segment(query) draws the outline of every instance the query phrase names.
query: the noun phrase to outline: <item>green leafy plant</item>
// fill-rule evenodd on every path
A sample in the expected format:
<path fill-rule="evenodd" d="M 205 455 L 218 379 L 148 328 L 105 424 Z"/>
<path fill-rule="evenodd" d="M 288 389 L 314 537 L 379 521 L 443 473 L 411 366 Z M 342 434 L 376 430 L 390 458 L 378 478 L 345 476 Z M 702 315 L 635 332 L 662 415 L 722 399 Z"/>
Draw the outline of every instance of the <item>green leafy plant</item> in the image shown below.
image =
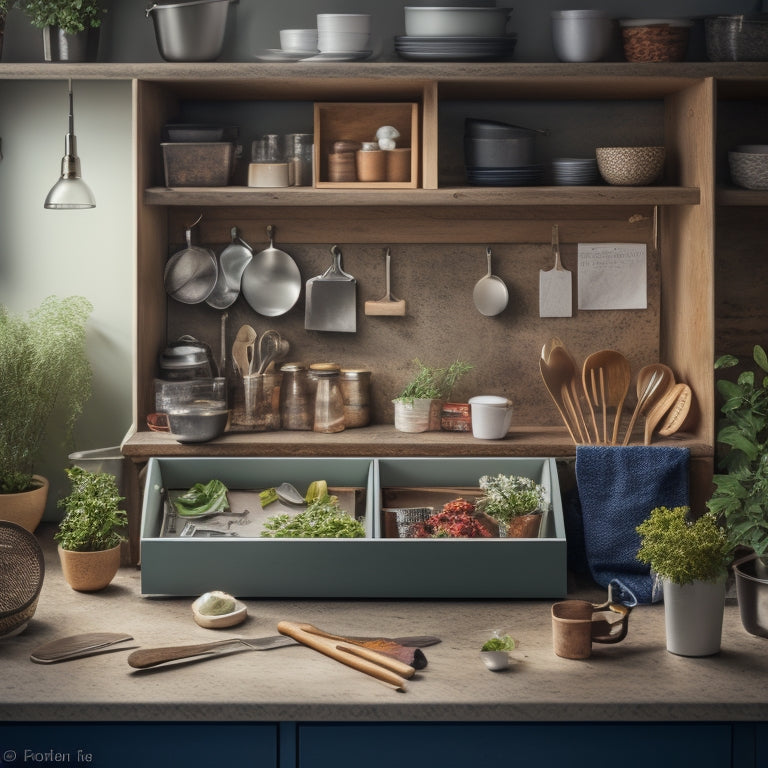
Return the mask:
<path fill-rule="evenodd" d="M 11 314 L 5 307 L 0 307 L 0 493 L 14 493 L 26 491 L 33 487 L 33 471 L 46 438 L 49 424 L 54 414 L 63 414 L 64 423 L 60 430 L 64 444 L 70 438 L 76 421 L 91 393 L 92 370 L 86 354 L 85 341 L 86 323 L 93 306 L 83 297 L 56 298 L 48 297 L 27 318 Z"/>
<path fill-rule="evenodd" d="M 481 651 L 485 652 L 490 651 L 511 651 L 515 649 L 516 645 L 516 641 L 509 634 L 501 635 L 497 634 L 485 642 L 481 647 Z"/>
<path fill-rule="evenodd" d="M 229 509 L 227 494 L 228 490 L 224 484 L 218 479 L 213 479 L 206 483 L 196 483 L 186 492 L 174 500 L 174 505 L 179 516 L 184 517 L 196 517 L 222 511 Z"/>
<path fill-rule="evenodd" d="M 21 7 L 33 26 L 40 28 L 48 26 L 58 27 L 68 34 L 76 34 L 91 28 L 98 28 L 101 24 L 105 10 L 100 0 L 21 0 Z"/>
<path fill-rule="evenodd" d="M 261 535 L 268 538 L 361 538 L 365 536 L 365 530 L 362 524 L 339 507 L 337 498 L 326 494 L 310 503 L 305 510 L 294 516 L 286 514 L 275 515 L 267 519 Z"/>
<path fill-rule="evenodd" d="M 714 476 L 715 490 L 707 504 L 709 510 L 723 520 L 732 544 L 751 547 L 760 558 L 768 555 L 768 375 L 768 357 L 762 346 L 756 345 L 753 350 L 753 359 L 758 371 L 748 370 L 740 372 L 735 382 L 726 379 L 718 380 L 717 388 L 723 402 L 720 409 L 722 416 L 717 436 L 718 442 L 727 448 L 718 460 L 718 468 L 723 472 Z M 715 362 L 715 369 L 726 369 L 736 366 L 740 361 L 734 356 L 725 354 Z"/>
<path fill-rule="evenodd" d="M 100 551 L 112 548 L 120 544 L 124 537 L 121 532 L 127 523 L 127 514 L 119 508 L 119 503 L 125 499 L 119 493 L 114 475 L 107 473 L 93 473 L 76 466 L 65 470 L 71 483 L 71 491 L 67 496 L 59 501 L 59 506 L 65 510 L 65 514 L 54 537 L 64 550 L 77 551 Z"/>
<path fill-rule="evenodd" d="M 494 476 L 483 475 L 479 480 L 479 485 L 484 494 L 477 502 L 477 508 L 489 516 L 499 521 L 507 523 L 515 517 L 535 513 L 542 510 L 545 499 L 545 489 L 530 478 L 519 476 L 498 474 Z"/>
<path fill-rule="evenodd" d="M 460 378 L 474 368 L 473 364 L 457 360 L 446 367 L 436 367 L 428 366 L 417 359 L 413 361 L 417 367 L 417 373 L 395 400 L 410 403 L 417 399 L 427 399 L 448 400 L 456 384 Z"/>
<path fill-rule="evenodd" d="M 697 581 L 716 581 L 723 576 L 730 561 L 732 548 L 725 531 L 718 523 L 714 515 L 707 513 L 693 521 L 688 518 L 689 507 L 656 507 L 636 529 L 641 538 L 641 546 L 636 556 L 639 561 L 650 565 L 651 569 L 663 579 L 682 586 Z"/>

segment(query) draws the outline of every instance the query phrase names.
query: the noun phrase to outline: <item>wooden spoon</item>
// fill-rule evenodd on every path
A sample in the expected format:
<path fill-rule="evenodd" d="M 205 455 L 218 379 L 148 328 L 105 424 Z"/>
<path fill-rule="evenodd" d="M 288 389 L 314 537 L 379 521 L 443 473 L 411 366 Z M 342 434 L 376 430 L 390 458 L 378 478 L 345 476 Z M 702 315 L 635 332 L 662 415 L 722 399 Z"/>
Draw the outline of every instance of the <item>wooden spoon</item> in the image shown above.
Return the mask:
<path fill-rule="evenodd" d="M 683 384 L 672 384 L 663 395 L 649 411 L 646 419 L 644 433 L 644 445 L 650 445 L 653 433 L 659 423 L 676 402 L 679 398 L 681 393 L 687 385 Z"/>
<path fill-rule="evenodd" d="M 648 364 L 640 370 L 637 377 L 636 387 L 638 399 L 625 434 L 622 445 L 626 446 L 630 439 L 637 418 L 641 415 L 645 417 L 651 408 L 674 382 L 674 372 L 667 366 L 660 363 Z"/>
<path fill-rule="evenodd" d="M 603 443 L 616 444 L 621 419 L 623 404 L 631 382 L 631 369 L 628 360 L 619 352 L 612 350 L 601 350 L 588 356 L 584 363 L 582 373 L 583 386 L 589 397 L 591 405 L 602 409 Z M 615 409 L 614 423 L 609 438 L 608 423 L 608 409 Z"/>
<path fill-rule="evenodd" d="M 242 325 L 238 331 L 233 344 L 232 354 L 234 363 L 241 376 L 246 376 L 252 372 L 253 358 L 252 359 L 253 350 L 257 337 L 256 331 L 249 325 Z"/>
<path fill-rule="evenodd" d="M 561 341 L 551 348 L 549 363 L 550 367 L 558 369 L 564 379 L 563 392 L 563 400 L 569 412 L 581 439 L 582 443 L 593 443 L 583 412 L 582 401 L 585 397 L 583 386 L 575 361 Z"/>
<path fill-rule="evenodd" d="M 570 436 L 576 445 L 579 442 L 575 432 L 573 424 L 566 405 L 563 399 L 563 390 L 567 383 L 563 376 L 563 372 L 555 368 L 551 368 L 547 361 L 542 357 L 539 361 L 541 375 L 547 389 L 552 399 L 556 406 Z"/>
<path fill-rule="evenodd" d="M 678 431 L 684 423 L 689 413 L 692 402 L 692 391 L 689 385 L 681 383 L 677 383 L 673 388 L 677 395 L 662 425 L 658 430 L 659 435 L 668 436 Z"/>

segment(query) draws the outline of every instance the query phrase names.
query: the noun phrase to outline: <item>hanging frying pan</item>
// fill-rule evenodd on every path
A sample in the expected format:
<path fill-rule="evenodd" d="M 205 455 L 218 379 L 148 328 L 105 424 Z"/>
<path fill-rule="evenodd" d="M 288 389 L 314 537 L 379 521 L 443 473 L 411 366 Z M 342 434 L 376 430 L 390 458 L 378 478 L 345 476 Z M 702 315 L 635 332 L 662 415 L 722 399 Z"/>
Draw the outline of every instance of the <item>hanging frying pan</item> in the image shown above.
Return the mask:
<path fill-rule="evenodd" d="M 218 270 L 215 254 L 208 248 L 192 245 L 191 240 L 192 229 L 200 220 L 201 216 L 195 223 L 186 229 L 186 247 L 172 255 L 165 266 L 164 279 L 165 289 L 169 296 L 182 303 L 195 304 L 205 301 L 216 285 Z"/>
<path fill-rule="evenodd" d="M 242 273 L 241 292 L 252 309 L 261 315 L 272 317 L 285 314 L 294 306 L 300 294 L 302 282 L 299 268 L 291 256 L 285 252 L 274 247 L 274 227 L 268 224 L 267 231 L 269 246 L 255 255 Z"/>

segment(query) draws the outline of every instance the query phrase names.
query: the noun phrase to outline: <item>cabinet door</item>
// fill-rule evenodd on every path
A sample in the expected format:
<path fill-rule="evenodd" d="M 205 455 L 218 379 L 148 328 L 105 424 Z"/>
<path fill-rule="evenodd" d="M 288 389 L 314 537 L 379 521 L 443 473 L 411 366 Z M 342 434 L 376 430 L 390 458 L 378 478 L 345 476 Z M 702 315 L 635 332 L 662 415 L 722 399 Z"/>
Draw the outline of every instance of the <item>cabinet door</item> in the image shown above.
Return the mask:
<path fill-rule="evenodd" d="M 519 765 L 545 767 L 593 768 L 597 765 L 614 765 L 623 768 L 678 768 L 695 764 L 698 768 L 721 768 L 731 765 L 731 729 L 729 725 L 659 724 L 570 724 L 452 724 L 302 725 L 299 729 L 299 767 L 306 768 L 422 768 L 429 765 L 444 768 L 468 768 L 472 766 L 500 766 Z"/>
<path fill-rule="evenodd" d="M 169 768 L 173 766 L 236 766 L 258 768 L 277 768 L 277 726 L 272 724 L 256 725 L 249 724 L 165 723 L 89 723 L 85 724 L 20 724 L 0 726 L 0 765 L 50 765 L 59 764 L 116 768 Z"/>

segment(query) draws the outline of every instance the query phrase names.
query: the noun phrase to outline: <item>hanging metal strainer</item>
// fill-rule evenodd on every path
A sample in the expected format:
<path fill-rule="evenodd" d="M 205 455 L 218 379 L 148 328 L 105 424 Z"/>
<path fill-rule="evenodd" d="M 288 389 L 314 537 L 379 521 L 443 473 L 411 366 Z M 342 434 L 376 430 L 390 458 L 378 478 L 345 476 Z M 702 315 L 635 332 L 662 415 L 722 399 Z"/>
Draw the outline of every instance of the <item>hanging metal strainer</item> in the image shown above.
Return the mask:
<path fill-rule="evenodd" d="M 0 521 L 0 638 L 16 634 L 22 631 L 34 615 L 44 579 L 45 565 L 42 549 L 36 537 L 20 525 L 9 521 Z"/>

